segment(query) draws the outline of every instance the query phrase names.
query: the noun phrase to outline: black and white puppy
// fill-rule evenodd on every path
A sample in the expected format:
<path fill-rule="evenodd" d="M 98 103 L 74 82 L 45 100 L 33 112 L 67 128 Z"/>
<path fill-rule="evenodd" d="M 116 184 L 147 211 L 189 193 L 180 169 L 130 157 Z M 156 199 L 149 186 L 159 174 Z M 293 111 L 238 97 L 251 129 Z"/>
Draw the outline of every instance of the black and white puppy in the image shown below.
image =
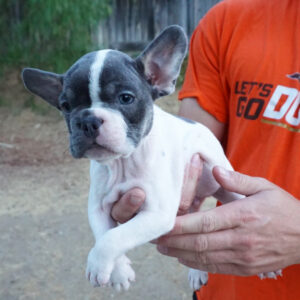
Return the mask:
<path fill-rule="evenodd" d="M 91 181 L 88 210 L 89 221 L 95 238 L 95 244 L 88 256 L 86 275 L 93 286 L 101 286 L 110 284 L 117 289 L 128 289 L 135 275 L 125 254 L 128 250 L 161 236 L 173 228 L 180 200 L 185 167 L 194 153 L 199 153 L 204 161 L 203 175 L 199 187 L 199 197 L 214 195 L 217 191 L 219 200 L 226 202 L 243 197 L 242 196 L 222 190 L 212 175 L 211 169 L 216 165 L 233 170 L 225 156 L 222 148 L 215 136 L 203 125 L 182 120 L 163 111 L 153 104 L 155 99 L 173 92 L 180 68 L 187 51 L 187 38 L 180 26 L 170 26 L 161 33 L 135 60 L 123 53 L 112 50 L 104 50 L 88 53 L 78 60 L 66 73 L 61 75 L 30 68 L 23 69 L 23 82 L 30 91 L 44 99 L 63 113 L 70 133 L 70 152 L 76 158 L 86 157 L 91 160 L 90 176 Z M 123 193 L 137 186 L 146 192 L 146 201 L 138 214 L 128 222 L 119 226 L 110 216 L 111 206 Z M 207 273 L 196 270 L 190 270 L 189 277 L 191 287 L 198 290 L 207 280 Z"/>

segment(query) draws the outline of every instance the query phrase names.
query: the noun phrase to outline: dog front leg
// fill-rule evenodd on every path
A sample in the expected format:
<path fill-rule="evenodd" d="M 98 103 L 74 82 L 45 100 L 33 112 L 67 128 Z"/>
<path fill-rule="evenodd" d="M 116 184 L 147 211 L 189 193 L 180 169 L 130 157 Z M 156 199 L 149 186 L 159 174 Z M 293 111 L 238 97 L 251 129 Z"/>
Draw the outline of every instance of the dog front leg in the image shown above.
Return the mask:
<path fill-rule="evenodd" d="M 88 211 L 88 215 L 89 223 L 93 233 L 95 240 L 95 245 L 90 251 L 88 256 L 86 272 L 86 277 L 94 287 L 100 285 L 97 279 L 96 273 L 93 266 L 97 264 L 99 259 L 102 259 L 97 256 L 95 252 L 95 248 L 102 236 L 110 229 L 116 226 L 116 222 L 112 219 L 108 212 L 109 210 L 108 208 L 106 212 L 101 205 L 100 201 L 96 197 L 98 196 L 93 192 L 93 188 L 91 187 L 89 198 Z"/>
<path fill-rule="evenodd" d="M 92 271 L 97 280 L 100 285 L 104 285 L 108 283 L 113 267 L 114 263 L 119 257 L 123 257 L 127 251 L 135 247 L 150 241 L 171 230 L 174 224 L 175 217 L 174 215 L 173 221 L 167 214 L 155 211 L 140 211 L 134 218 L 127 222 L 106 232 L 101 238 L 97 240 L 95 246 L 91 251 L 91 256 L 93 260 L 93 269 Z"/>
<path fill-rule="evenodd" d="M 107 206 L 105 210 L 101 207 L 100 203 L 94 197 L 93 193 L 90 193 L 88 213 L 90 226 L 93 232 L 95 239 L 95 246 L 90 250 L 87 261 L 86 274 L 87 278 L 93 286 L 99 286 L 107 284 L 111 285 L 117 290 L 128 289 L 130 285 L 130 282 L 134 281 L 135 277 L 135 274 L 130 265 L 130 260 L 124 255 L 122 255 L 115 260 L 110 262 L 109 269 L 112 276 L 103 278 L 98 277 L 97 266 L 100 264 L 106 264 L 102 261 L 106 259 L 99 254 L 97 250 L 97 246 L 100 242 L 103 235 L 112 228 L 116 226 L 116 222 L 112 219 L 110 215 L 111 205 Z"/>

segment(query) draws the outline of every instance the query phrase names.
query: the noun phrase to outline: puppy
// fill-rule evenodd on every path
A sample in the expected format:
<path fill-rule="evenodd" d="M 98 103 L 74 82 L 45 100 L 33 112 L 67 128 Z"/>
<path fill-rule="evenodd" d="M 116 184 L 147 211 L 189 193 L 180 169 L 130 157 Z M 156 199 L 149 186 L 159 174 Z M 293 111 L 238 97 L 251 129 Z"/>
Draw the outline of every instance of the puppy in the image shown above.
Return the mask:
<path fill-rule="evenodd" d="M 135 276 L 125 252 L 137 246 L 146 243 L 168 232 L 173 228 L 180 201 L 185 167 L 194 153 L 199 153 L 204 162 L 203 173 L 199 187 L 199 197 L 205 197 L 217 194 L 220 201 L 227 202 L 243 197 L 223 190 L 212 176 L 212 168 L 217 165 L 232 170 L 220 144 L 210 130 L 201 124 L 170 115 L 154 105 L 154 100 L 173 92 L 180 68 L 187 51 L 187 38 L 183 30 L 178 26 L 169 26 L 134 60 L 122 52 L 111 50 L 101 50 L 86 54 L 71 66 L 67 72 L 61 75 L 30 68 L 23 69 L 23 81 L 28 90 L 42 98 L 61 111 L 66 121 L 70 135 L 70 151 L 74 158 L 90 158 L 90 190 L 88 204 L 88 212 L 89 222 L 95 238 L 95 244 L 88 255 L 86 272 L 86 276 L 93 286 L 111 285 L 117 289 L 128 289 Z M 128 222 L 118 226 L 110 215 L 113 203 L 119 199 L 121 194 L 137 186 L 146 192 L 146 200 L 138 214 Z M 190 284 L 193 289 L 199 289 L 207 280 L 207 273 L 197 270 L 190 270 L 189 275 Z"/>

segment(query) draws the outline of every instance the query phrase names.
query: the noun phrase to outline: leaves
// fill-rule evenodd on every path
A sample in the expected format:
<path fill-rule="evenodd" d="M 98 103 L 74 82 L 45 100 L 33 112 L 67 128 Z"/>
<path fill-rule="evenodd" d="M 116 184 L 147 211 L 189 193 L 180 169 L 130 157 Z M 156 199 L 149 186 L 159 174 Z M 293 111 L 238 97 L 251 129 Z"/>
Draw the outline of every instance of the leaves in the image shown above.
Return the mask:
<path fill-rule="evenodd" d="M 92 39 L 92 34 L 97 28 L 97 23 L 102 19 L 110 14 L 111 0 L 13 0 L 9 1 L 5 0 L 0 0 L 0 33 L 1 37 L 0 58 L 0 68 L 7 66 L 29 66 L 49 69 L 58 72 L 63 72 L 76 60 L 85 53 L 96 48 Z"/>

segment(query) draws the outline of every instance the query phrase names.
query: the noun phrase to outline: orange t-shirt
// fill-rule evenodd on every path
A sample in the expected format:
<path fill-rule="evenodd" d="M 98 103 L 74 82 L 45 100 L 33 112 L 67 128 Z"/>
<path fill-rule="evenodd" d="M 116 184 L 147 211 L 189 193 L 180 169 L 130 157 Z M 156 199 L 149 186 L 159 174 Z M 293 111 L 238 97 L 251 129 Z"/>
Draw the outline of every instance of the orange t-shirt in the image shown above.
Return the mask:
<path fill-rule="evenodd" d="M 266 178 L 300 199 L 300 68 L 300 0 L 225 0 L 214 6 L 200 22 L 191 39 L 189 62 L 183 87 L 179 95 L 179 99 L 191 97 L 196 98 L 200 106 L 220 121 L 227 125 L 226 154 L 235 169 L 243 173 Z M 300 265 L 294 265 L 283 270 L 283 278 L 260 280 L 257 276 L 245 277 L 226 275 L 210 275 L 208 284 L 197 293 L 198 299 L 207 300 L 276 300 L 300 300 Z"/>

